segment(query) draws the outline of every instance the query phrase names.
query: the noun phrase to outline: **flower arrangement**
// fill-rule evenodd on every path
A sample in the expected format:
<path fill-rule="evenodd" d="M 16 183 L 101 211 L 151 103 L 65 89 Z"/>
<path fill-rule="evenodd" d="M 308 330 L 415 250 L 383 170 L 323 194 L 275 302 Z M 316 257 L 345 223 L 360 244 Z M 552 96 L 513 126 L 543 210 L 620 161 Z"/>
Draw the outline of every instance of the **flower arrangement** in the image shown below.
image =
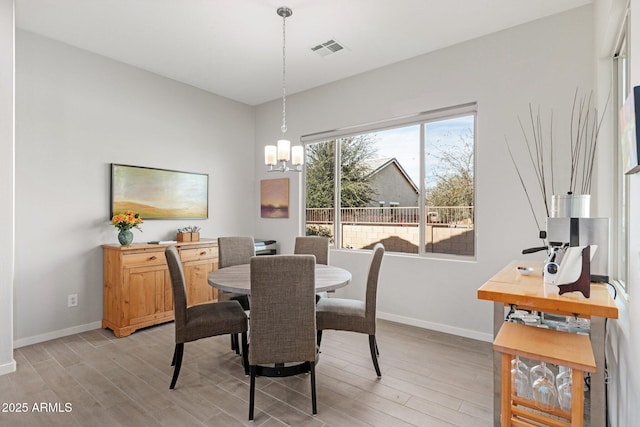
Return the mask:
<path fill-rule="evenodd" d="M 143 221 L 139 213 L 129 210 L 125 211 L 125 213 L 121 213 L 114 215 L 111 221 L 115 228 L 121 232 L 129 230 L 132 228 L 135 228 L 142 231 L 139 226 Z"/>

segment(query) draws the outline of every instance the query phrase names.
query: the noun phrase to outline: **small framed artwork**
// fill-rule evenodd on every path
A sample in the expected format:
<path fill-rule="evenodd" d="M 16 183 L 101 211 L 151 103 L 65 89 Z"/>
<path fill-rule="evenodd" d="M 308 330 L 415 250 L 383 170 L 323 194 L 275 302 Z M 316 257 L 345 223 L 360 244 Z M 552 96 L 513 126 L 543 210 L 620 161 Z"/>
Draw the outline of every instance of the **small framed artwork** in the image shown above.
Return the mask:
<path fill-rule="evenodd" d="M 111 218 L 115 214 L 130 210 L 137 211 L 144 220 L 153 219 L 208 219 L 208 174 L 184 172 L 172 170 L 117 164 L 111 164 Z"/>
<path fill-rule="evenodd" d="M 289 178 L 282 178 L 278 179 L 261 180 L 260 185 L 260 196 L 261 218 L 289 218 Z"/>

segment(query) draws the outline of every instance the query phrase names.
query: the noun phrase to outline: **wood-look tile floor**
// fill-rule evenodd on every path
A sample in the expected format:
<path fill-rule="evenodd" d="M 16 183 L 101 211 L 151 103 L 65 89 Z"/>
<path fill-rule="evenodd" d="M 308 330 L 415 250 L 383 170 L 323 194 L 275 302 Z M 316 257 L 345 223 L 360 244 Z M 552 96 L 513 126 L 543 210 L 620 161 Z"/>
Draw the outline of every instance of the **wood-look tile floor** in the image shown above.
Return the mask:
<path fill-rule="evenodd" d="M 95 330 L 17 349 L 14 353 L 18 371 L 0 377 L 0 426 L 225 426 L 248 425 L 249 378 L 244 375 L 240 357 L 229 350 L 229 336 L 215 337 L 186 344 L 182 369 L 175 391 L 168 390 L 173 369 L 170 365 L 174 344 L 174 324 L 170 323 L 138 331 L 127 338 L 117 338 L 108 330 Z M 381 380 L 377 378 L 370 358 L 367 337 L 361 334 L 333 331 L 324 331 L 317 373 L 318 415 L 311 416 L 310 383 L 307 375 L 285 378 L 257 378 L 255 426 L 488 426 L 492 425 L 492 344 L 385 321 L 379 321 L 377 337 L 380 353 Z"/>

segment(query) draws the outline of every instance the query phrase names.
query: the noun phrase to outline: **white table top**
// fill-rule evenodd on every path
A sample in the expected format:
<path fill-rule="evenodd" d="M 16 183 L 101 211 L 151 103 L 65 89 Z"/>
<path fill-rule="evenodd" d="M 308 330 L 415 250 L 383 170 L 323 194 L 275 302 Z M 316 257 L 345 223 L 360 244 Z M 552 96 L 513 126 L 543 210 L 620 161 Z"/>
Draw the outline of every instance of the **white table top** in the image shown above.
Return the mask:
<path fill-rule="evenodd" d="M 208 283 L 212 286 L 223 291 L 241 294 L 250 294 L 250 264 L 243 264 L 220 269 L 209 274 L 208 279 Z M 338 289 L 348 284 L 352 277 L 350 272 L 339 267 L 316 264 L 316 275 L 315 280 L 316 288 L 316 292 L 323 292 Z"/>

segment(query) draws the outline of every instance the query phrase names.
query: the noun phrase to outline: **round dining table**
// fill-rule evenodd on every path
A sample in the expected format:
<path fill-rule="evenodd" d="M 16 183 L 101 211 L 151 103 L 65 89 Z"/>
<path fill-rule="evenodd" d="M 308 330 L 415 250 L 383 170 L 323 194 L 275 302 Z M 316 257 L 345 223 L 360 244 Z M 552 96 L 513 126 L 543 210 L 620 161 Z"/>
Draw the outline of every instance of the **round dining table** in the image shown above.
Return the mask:
<path fill-rule="evenodd" d="M 223 291 L 232 293 L 250 295 L 251 291 L 250 274 L 250 264 L 243 264 L 223 268 L 212 272 L 208 276 L 208 283 L 213 287 Z M 328 265 L 316 264 L 315 271 L 315 283 L 316 293 L 334 290 L 342 287 L 348 284 L 352 277 L 351 273 L 345 269 Z"/>

